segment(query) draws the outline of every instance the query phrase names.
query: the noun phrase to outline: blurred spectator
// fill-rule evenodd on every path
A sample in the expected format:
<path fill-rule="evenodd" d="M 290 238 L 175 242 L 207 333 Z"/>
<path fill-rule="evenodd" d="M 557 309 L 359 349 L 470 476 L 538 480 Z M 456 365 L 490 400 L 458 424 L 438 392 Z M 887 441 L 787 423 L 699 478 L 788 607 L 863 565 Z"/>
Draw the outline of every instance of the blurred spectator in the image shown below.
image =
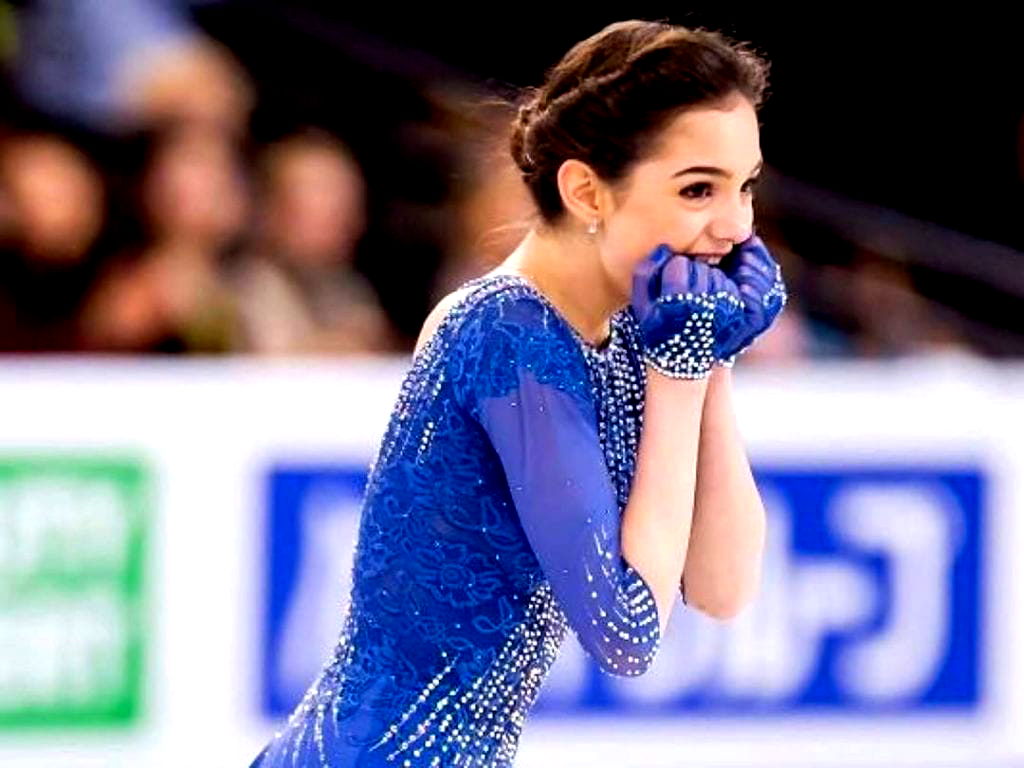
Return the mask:
<path fill-rule="evenodd" d="M 832 343 L 831 351 L 842 356 L 883 359 L 934 354 L 971 354 L 972 350 L 963 335 L 957 313 L 925 297 L 919 290 L 895 240 L 889 242 L 887 234 L 879 232 L 875 243 L 855 243 L 832 234 L 834 244 L 827 253 L 818 253 L 813 249 L 803 254 L 809 279 L 805 282 L 806 297 L 815 303 L 816 329 L 823 330 Z"/>
<path fill-rule="evenodd" d="M 916 290 L 909 272 L 898 260 L 886 257 L 865 247 L 859 250 L 848 280 L 850 302 L 857 326 L 855 345 L 857 356 L 875 358 L 969 352 L 969 348 L 954 324 Z"/>
<path fill-rule="evenodd" d="M 97 270 L 96 244 L 102 229 L 105 210 L 105 194 L 101 176 L 85 154 L 63 138 L 48 134 L 15 134 L 0 138 L 0 349 L 7 351 L 60 351 L 73 349 L 76 343 L 75 325 L 78 313 Z"/>
<path fill-rule="evenodd" d="M 448 256 L 438 270 L 431 296 L 434 303 L 466 281 L 491 269 L 511 253 L 529 229 L 536 212 L 532 201 L 509 152 L 509 129 L 516 112 L 509 103 L 496 100 L 485 100 L 477 94 L 465 95 L 453 91 L 447 96 L 459 105 L 451 111 L 462 119 L 457 129 L 458 141 L 463 153 L 461 160 L 463 170 L 452 192 L 456 209 L 457 230 L 451 238 Z"/>
<path fill-rule="evenodd" d="M 262 157 L 255 243 L 230 269 L 230 280 L 238 300 L 242 323 L 241 350 L 267 354 L 380 352 L 393 349 L 396 343 L 390 324 L 370 283 L 352 267 L 356 246 L 366 227 L 365 188 L 360 169 L 343 144 L 328 133 L 309 131 L 293 135 L 270 146 Z"/>
<path fill-rule="evenodd" d="M 112 261 L 86 307 L 82 321 L 82 343 L 87 349 L 110 351 L 197 352 L 228 352 L 235 344 L 237 325 L 233 299 L 221 276 L 221 260 L 240 235 L 247 214 L 248 198 L 238 154 L 232 140 L 217 130 L 195 125 L 171 127 L 157 133 L 136 201 L 144 228 L 142 243 L 123 251 Z"/>
<path fill-rule="evenodd" d="M 99 130 L 121 131 L 172 119 L 205 122 L 235 132 L 243 126 L 252 98 L 250 86 L 233 57 L 195 28 L 187 12 L 187 3 L 164 0 L 26 0 L 17 4 L 17 43 L 13 65 L 14 80 L 25 101 L 47 114 Z"/>

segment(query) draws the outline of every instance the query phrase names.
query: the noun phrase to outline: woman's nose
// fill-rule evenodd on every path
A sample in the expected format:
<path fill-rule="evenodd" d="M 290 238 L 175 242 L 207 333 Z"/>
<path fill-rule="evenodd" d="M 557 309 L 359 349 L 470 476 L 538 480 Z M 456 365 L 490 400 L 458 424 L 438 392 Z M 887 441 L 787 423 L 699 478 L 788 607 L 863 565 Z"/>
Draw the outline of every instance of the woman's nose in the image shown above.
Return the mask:
<path fill-rule="evenodd" d="M 721 241 L 726 241 L 734 245 L 744 242 L 751 236 L 753 229 L 753 212 L 752 205 L 748 202 L 737 202 L 723 209 L 713 222 L 710 232 L 715 239 Z"/>

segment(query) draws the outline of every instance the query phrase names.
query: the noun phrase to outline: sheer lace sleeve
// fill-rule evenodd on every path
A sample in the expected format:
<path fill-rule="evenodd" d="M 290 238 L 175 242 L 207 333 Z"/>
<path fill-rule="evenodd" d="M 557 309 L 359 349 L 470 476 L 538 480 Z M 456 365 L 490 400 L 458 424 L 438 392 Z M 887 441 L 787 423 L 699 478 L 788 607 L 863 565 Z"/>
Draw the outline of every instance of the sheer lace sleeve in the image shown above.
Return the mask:
<path fill-rule="evenodd" d="M 584 649 L 611 675 L 639 675 L 649 667 L 661 639 L 654 596 L 644 580 L 620 552 L 620 512 L 599 441 L 592 385 L 580 345 L 560 316 L 534 296 L 519 296 L 483 305 L 468 317 L 460 335 L 468 346 L 461 398 L 485 431 L 501 461 L 521 525 L 561 607 Z"/>

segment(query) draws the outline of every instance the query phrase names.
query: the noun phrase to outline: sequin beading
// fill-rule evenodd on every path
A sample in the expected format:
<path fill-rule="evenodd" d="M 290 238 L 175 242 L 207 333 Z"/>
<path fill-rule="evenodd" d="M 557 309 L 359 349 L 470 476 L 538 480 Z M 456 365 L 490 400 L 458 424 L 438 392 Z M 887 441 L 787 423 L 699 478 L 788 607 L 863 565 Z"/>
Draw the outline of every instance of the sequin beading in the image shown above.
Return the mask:
<path fill-rule="evenodd" d="M 630 494 L 643 418 L 645 373 L 637 321 L 628 306 L 612 316 L 610 336 L 602 346 L 586 343 L 534 286 L 521 276 L 492 274 L 472 280 L 411 363 L 370 471 L 361 512 L 350 597 L 337 646 L 300 703 L 254 763 L 252 768 L 511 767 L 523 725 L 568 630 L 572 629 L 606 674 L 633 676 L 647 670 L 661 640 L 653 596 L 643 579 L 618 556 L 618 518 Z M 587 621 L 570 622 L 516 510 L 516 497 L 475 404 L 491 397 L 515 398 L 510 370 L 524 365 L 536 382 L 590 413 L 609 492 L 608 509 L 599 510 L 588 551 Z M 510 322 L 515 306 L 526 310 L 533 327 Z"/>

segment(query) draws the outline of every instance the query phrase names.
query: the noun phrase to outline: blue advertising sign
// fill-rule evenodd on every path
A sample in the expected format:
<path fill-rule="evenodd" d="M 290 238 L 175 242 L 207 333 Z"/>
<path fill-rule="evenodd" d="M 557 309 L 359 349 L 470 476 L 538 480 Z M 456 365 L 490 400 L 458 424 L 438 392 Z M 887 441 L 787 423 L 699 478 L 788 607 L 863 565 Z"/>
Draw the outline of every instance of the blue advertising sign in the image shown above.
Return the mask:
<path fill-rule="evenodd" d="M 982 573 L 985 482 L 977 468 L 889 465 L 839 468 L 759 467 L 756 473 L 769 518 L 762 587 L 756 601 L 731 622 L 719 622 L 687 608 L 676 609 L 653 667 L 639 679 L 615 678 L 602 673 L 570 636 L 546 681 L 537 708 L 538 715 L 567 716 L 603 714 L 672 715 L 804 714 L 820 710 L 845 715 L 919 713 L 941 709 L 971 710 L 979 704 L 982 638 Z M 274 717 L 292 709 L 335 643 L 348 590 L 365 469 L 351 466 L 272 469 L 268 479 L 267 604 L 264 657 L 264 709 Z"/>
<path fill-rule="evenodd" d="M 280 466 L 271 468 L 266 478 L 267 517 L 265 551 L 266 570 L 264 615 L 262 709 L 268 714 L 276 717 L 292 710 L 315 677 L 337 641 L 351 582 L 351 565 L 356 541 L 359 509 L 367 476 L 365 465 L 355 466 Z"/>

